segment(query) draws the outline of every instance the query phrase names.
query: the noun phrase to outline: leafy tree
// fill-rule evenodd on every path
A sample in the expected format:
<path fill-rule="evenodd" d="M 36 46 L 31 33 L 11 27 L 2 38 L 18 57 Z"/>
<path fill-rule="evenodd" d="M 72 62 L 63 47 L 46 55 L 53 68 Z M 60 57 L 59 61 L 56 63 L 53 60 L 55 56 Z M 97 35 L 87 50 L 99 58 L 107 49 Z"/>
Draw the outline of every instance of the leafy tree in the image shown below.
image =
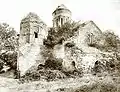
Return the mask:
<path fill-rule="evenodd" d="M 18 40 L 16 31 L 11 27 L 7 24 L 6 23 L 2 23 L 1 25 L 0 23 L 0 56 L 1 62 L 0 63 L 4 63 L 2 64 L 0 64 L 1 65 L 6 65 L 10 67 L 10 69 L 16 69 L 17 59 L 17 54 Z"/>
<path fill-rule="evenodd" d="M 116 35 L 115 34 L 113 31 L 108 30 L 104 32 L 103 32 L 104 46 L 105 50 L 109 51 L 110 50 L 114 51 L 119 51 L 120 50 L 119 48 L 120 44 L 120 38 Z M 119 49 L 119 50 L 118 50 L 118 49 Z"/>
<path fill-rule="evenodd" d="M 65 38 L 66 39 L 72 37 L 77 30 L 80 26 L 80 25 L 75 22 L 70 23 L 72 22 L 66 22 L 65 24 L 58 28 L 57 33 L 58 35 Z"/>
<path fill-rule="evenodd" d="M 92 39 L 91 43 L 88 45 L 91 46 L 92 44 L 92 46 L 104 51 L 107 51 L 116 52 L 120 53 L 120 38 L 116 35 L 115 34 L 113 31 L 109 30 L 108 30 L 104 32 L 102 32 L 101 36 L 97 37 L 93 36 Z M 90 37 L 91 36 L 87 37 L 90 38 Z"/>
<path fill-rule="evenodd" d="M 53 46 L 54 48 L 54 45 L 62 43 L 62 41 L 69 38 L 73 36 L 79 27 L 79 25 L 75 22 L 70 23 L 72 22 L 66 22 L 65 24 L 60 27 L 56 28 L 50 28 L 49 33 L 48 31 L 48 36 L 46 40 L 44 42 L 45 45 L 52 48 Z"/>
<path fill-rule="evenodd" d="M 18 43 L 17 42 L 17 35 L 16 31 L 7 24 L 5 23 L 1 24 L 0 25 L 0 50 L 10 50 L 8 51 L 12 50 L 16 50 L 14 49 L 16 48 Z"/>

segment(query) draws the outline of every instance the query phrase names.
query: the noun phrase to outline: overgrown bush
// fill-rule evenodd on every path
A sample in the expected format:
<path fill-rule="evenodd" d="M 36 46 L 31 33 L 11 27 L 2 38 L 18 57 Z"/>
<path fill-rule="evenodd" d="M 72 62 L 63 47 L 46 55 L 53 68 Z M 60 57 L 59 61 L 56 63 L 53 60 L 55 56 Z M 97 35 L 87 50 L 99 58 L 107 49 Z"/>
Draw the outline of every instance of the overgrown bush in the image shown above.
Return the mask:
<path fill-rule="evenodd" d="M 47 60 L 46 60 L 45 64 L 45 68 L 48 68 L 56 70 L 61 70 L 62 68 L 62 64 L 63 60 L 62 59 L 50 58 Z"/>
<path fill-rule="evenodd" d="M 118 91 L 117 90 L 116 84 L 115 86 L 113 83 L 105 83 L 99 82 L 101 83 L 97 82 L 89 85 L 84 85 L 80 87 L 73 90 L 72 92 L 120 92 Z M 71 92 L 71 91 L 70 90 L 70 92 Z"/>
<path fill-rule="evenodd" d="M 17 52 L 11 51 L 7 51 L 5 52 L 0 54 L 0 59 L 4 62 L 2 62 L 4 66 L 4 63 L 7 63 L 5 64 L 11 68 L 9 69 L 16 69 L 17 67 Z"/>
<path fill-rule="evenodd" d="M 66 78 L 66 75 L 60 71 L 58 70 L 45 69 L 41 69 L 30 73 L 26 73 L 25 75 L 21 77 L 21 82 L 25 82 L 34 81 L 42 80 L 51 81 L 55 80 L 60 79 Z"/>
<path fill-rule="evenodd" d="M 0 66 L 2 70 L 3 66 L 8 66 L 11 68 L 9 69 L 14 69 L 15 70 L 17 66 L 17 51 L 18 43 L 18 39 L 16 31 L 7 24 L 6 23 L 2 23 L 1 25 L 0 23 L 0 58 L 1 62 L 0 63 L 1 65 Z"/>
<path fill-rule="evenodd" d="M 99 43 L 96 44 L 96 47 L 101 50 L 103 51 L 112 52 L 119 52 L 120 54 L 120 38 L 116 35 L 115 34 L 115 33 L 108 30 L 102 33 L 102 37 Z"/>
<path fill-rule="evenodd" d="M 9 50 L 7 51 L 11 50 L 15 50 L 16 49 L 18 44 L 17 39 L 17 35 L 16 31 L 7 24 L 6 23 L 2 23 L 1 25 L 0 23 L 0 51 L 3 50 Z"/>
<path fill-rule="evenodd" d="M 44 40 L 44 45 L 48 46 L 46 47 L 51 47 L 51 48 L 55 46 L 53 45 L 60 44 L 64 41 L 62 40 L 64 40 L 69 38 L 73 36 L 74 36 L 75 32 L 78 30 L 79 26 L 78 27 L 77 23 L 73 22 L 72 23 L 68 22 L 66 23 L 60 27 L 56 28 L 57 29 L 53 28 L 49 28 L 51 29 L 49 30 L 47 39 Z"/>

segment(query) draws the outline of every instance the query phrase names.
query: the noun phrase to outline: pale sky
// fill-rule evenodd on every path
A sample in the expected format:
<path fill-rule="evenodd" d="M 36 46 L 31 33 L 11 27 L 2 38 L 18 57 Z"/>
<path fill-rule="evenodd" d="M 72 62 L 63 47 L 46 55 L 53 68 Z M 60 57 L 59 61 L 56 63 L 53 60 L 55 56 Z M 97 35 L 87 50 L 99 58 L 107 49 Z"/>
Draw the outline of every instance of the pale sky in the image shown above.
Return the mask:
<path fill-rule="evenodd" d="M 92 20 L 97 24 L 100 29 L 104 31 L 105 30 L 110 29 L 116 31 L 114 32 L 120 36 L 120 0 L 0 0 L 0 20 L 1 24 L 3 22 L 9 23 L 8 24 L 13 27 L 19 32 L 20 21 L 30 12 L 35 12 L 48 26 L 48 27 L 52 26 L 52 13 L 58 5 L 63 4 L 68 8 L 71 10 L 72 14 L 72 19 L 77 21 L 82 20 Z"/>

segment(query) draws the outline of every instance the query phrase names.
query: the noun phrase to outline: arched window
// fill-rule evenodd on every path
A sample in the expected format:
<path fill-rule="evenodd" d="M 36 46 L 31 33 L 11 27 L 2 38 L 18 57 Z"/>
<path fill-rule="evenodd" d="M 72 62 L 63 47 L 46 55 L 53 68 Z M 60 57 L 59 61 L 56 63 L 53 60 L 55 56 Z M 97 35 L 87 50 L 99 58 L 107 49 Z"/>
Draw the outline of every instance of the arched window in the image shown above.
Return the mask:
<path fill-rule="evenodd" d="M 38 38 L 38 33 L 36 32 L 34 32 L 35 38 Z"/>

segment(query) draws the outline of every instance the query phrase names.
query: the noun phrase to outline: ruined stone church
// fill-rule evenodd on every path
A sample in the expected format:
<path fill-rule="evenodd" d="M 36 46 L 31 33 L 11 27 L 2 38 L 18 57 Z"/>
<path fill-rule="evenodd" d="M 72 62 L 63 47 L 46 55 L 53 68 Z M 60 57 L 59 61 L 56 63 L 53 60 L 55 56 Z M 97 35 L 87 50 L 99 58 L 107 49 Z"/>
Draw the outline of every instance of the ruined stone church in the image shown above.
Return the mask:
<path fill-rule="evenodd" d="M 18 67 L 19 71 L 20 70 L 21 75 L 23 75 L 29 70 L 41 63 L 44 63 L 45 59 L 42 57 L 41 52 L 43 45 L 43 40 L 47 38 L 49 29 L 45 23 L 39 18 L 39 16 L 34 13 L 32 13 L 30 12 L 26 17 L 21 20 L 20 27 L 19 45 L 18 65 Z M 94 49 L 92 49 L 92 47 L 90 52 L 89 49 L 86 45 L 85 43 L 86 43 L 85 39 L 89 36 L 90 39 L 92 34 L 93 35 L 95 34 L 96 37 L 100 35 L 101 33 L 101 31 L 96 25 L 93 21 L 86 21 L 88 22 L 81 23 L 81 27 L 78 30 L 76 35 L 66 40 L 63 44 L 54 46 L 53 51 L 54 56 L 57 58 L 62 58 L 64 62 L 63 63 L 64 66 L 67 67 L 68 71 L 71 67 L 70 66 L 71 62 L 68 62 L 74 60 L 76 64 L 76 67 L 78 67 L 81 65 L 82 65 L 88 68 L 90 63 L 94 62 L 97 58 L 99 56 L 94 56 L 94 53 L 99 52 Z M 52 13 L 53 17 L 53 27 L 56 28 L 59 26 L 64 25 L 64 23 L 72 21 L 71 17 L 72 15 L 71 11 L 65 6 L 63 4 L 59 6 L 58 6 L 54 12 Z M 73 57 L 69 54 L 69 50 L 63 45 L 69 42 L 74 42 L 76 45 L 76 47 L 84 49 L 85 52 L 90 54 L 83 56 L 82 52 L 78 51 L 80 53 L 78 58 L 74 58 L 74 55 Z M 87 61 L 86 57 L 89 58 L 93 57 L 91 61 Z M 87 62 L 86 63 L 88 65 L 83 65 L 82 62 Z M 82 61 L 81 60 L 82 58 Z"/>

